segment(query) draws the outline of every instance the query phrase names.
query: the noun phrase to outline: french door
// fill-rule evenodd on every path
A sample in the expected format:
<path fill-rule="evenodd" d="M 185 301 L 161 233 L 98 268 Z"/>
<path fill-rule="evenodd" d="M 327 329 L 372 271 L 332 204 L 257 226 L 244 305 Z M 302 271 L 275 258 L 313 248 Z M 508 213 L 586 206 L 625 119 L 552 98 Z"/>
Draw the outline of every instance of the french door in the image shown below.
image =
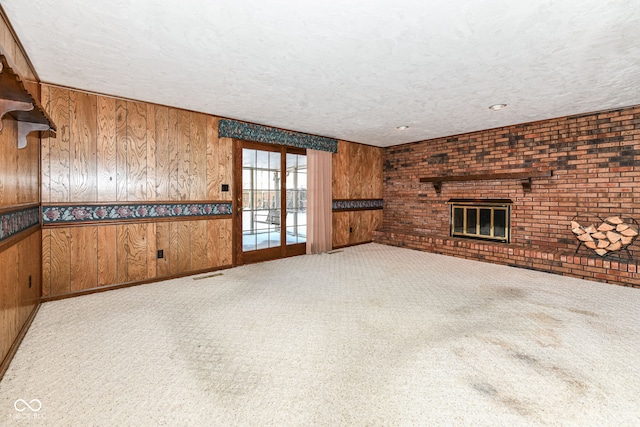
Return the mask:
<path fill-rule="evenodd" d="M 234 224 L 236 265 L 303 254 L 306 250 L 307 164 L 305 150 L 275 145 L 234 140 L 235 203 Z"/>

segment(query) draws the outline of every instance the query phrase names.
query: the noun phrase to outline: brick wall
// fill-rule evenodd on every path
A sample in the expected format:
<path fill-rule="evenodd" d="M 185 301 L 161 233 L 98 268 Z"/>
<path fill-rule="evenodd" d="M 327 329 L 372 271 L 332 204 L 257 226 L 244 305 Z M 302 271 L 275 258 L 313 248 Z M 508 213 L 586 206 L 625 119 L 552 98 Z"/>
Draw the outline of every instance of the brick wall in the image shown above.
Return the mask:
<path fill-rule="evenodd" d="M 464 247 L 469 240 L 449 238 L 449 198 L 510 199 L 514 202 L 511 217 L 512 225 L 510 250 L 535 250 L 550 255 L 555 263 L 560 263 L 561 257 L 573 255 L 577 243 L 569 228 L 570 221 L 577 214 L 591 213 L 603 217 L 622 214 L 640 220 L 640 106 L 623 109 L 541 121 L 390 147 L 384 151 L 384 215 L 383 230 L 375 235 L 378 242 L 400 244 L 399 238 L 390 238 L 392 230 L 399 236 L 424 236 L 428 239 L 445 239 L 453 243 L 440 248 L 408 243 L 403 237 L 402 242 L 406 246 L 476 259 L 484 259 L 490 255 L 491 261 L 629 285 L 640 284 L 635 262 L 619 277 L 615 272 L 596 265 L 596 259 L 588 262 L 591 252 L 582 248 L 579 254 L 585 257 L 585 266 L 580 259 L 577 266 L 537 265 L 519 260 L 506 250 L 475 251 Z M 418 182 L 420 177 L 520 172 L 552 171 L 554 176 L 533 179 L 530 193 L 525 193 L 519 180 L 444 182 L 438 195 L 431 184 Z M 640 256 L 640 239 L 630 247 L 635 259 Z M 604 263 L 618 260 L 605 258 L 599 265 Z M 492 243 L 484 246 L 493 248 L 500 244 Z"/>

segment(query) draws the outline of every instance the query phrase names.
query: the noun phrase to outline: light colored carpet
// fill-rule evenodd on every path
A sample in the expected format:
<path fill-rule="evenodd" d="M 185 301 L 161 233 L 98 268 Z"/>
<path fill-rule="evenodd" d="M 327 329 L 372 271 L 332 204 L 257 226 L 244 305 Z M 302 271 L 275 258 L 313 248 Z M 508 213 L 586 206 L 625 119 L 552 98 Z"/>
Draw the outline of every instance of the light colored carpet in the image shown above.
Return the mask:
<path fill-rule="evenodd" d="M 484 425 L 489 426 L 567 425 L 576 426 L 640 426 L 640 290 L 372 244 L 344 249 L 341 253 L 298 257 L 226 270 L 222 276 L 198 280 L 185 278 L 44 304 L 0 385 L 0 425 L 108 426 L 145 425 L 264 426 Z M 13 409 L 17 399 L 38 399 L 43 407 L 36 413 Z"/>

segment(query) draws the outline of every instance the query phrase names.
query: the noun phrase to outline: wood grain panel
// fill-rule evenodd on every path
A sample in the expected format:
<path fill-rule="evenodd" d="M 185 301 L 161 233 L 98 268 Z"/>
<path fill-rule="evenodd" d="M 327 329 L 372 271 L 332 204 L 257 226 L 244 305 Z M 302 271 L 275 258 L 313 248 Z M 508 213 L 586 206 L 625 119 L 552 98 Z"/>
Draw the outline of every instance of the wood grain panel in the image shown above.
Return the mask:
<path fill-rule="evenodd" d="M 346 199 L 350 198 L 349 193 L 349 169 L 350 143 L 343 141 L 338 141 L 338 152 L 332 155 L 332 197 L 335 199 Z"/>
<path fill-rule="evenodd" d="M 127 229 L 128 247 L 128 251 L 126 256 L 127 262 L 127 281 L 132 281 L 143 280 L 147 278 L 147 230 L 148 224 L 144 223 L 139 224 L 130 224 L 126 225 Z"/>
<path fill-rule="evenodd" d="M 145 201 L 147 197 L 147 110 L 145 104 L 136 102 L 127 102 L 127 166 L 128 190 L 127 201 Z"/>
<path fill-rule="evenodd" d="M 171 196 L 170 187 L 170 179 L 171 175 L 169 157 L 170 148 L 171 142 L 169 138 L 169 108 L 155 105 L 154 112 L 154 127 L 153 137 L 155 145 L 155 176 L 156 200 L 170 200 Z"/>
<path fill-rule="evenodd" d="M 156 225 L 157 223 L 146 223 L 146 233 L 147 255 L 147 271 L 146 278 L 155 278 L 157 275 L 157 265 L 156 261 L 157 257 Z"/>
<path fill-rule="evenodd" d="M 204 269 L 208 267 L 207 246 L 208 239 L 207 230 L 207 222 L 214 222 L 217 220 L 206 221 L 208 220 L 199 220 L 197 221 L 189 221 L 190 229 L 190 248 L 191 260 L 190 269 L 195 270 Z"/>
<path fill-rule="evenodd" d="M 95 95 L 74 91 L 69 91 L 69 118 L 70 170 L 70 201 L 77 202 L 97 202 L 96 180 L 97 176 L 96 169 L 97 135 L 97 100 Z"/>
<path fill-rule="evenodd" d="M 51 295 L 57 295 L 67 293 L 71 291 L 71 233 L 70 228 L 53 228 L 50 230 L 51 236 Z"/>
<path fill-rule="evenodd" d="M 0 298 L 0 307 L 2 311 L 0 332 L 0 348 L 2 359 L 6 355 L 14 340 L 17 335 L 17 322 L 16 318 L 17 312 L 17 307 L 19 303 L 18 296 L 18 246 L 15 245 L 10 248 L 0 253 L 0 263 L 3 267 L 0 271 Z"/>
<path fill-rule="evenodd" d="M 177 184 L 179 200 L 188 200 L 190 193 L 190 186 L 191 182 L 190 173 L 190 155 L 191 145 L 189 140 L 190 138 L 190 115 L 188 111 L 178 110 L 178 151 L 177 155 L 178 173 L 178 182 Z"/>
<path fill-rule="evenodd" d="M 119 224 L 115 226 L 116 228 L 116 281 L 118 284 L 127 282 L 128 272 L 128 261 L 127 256 L 129 249 L 128 224 Z"/>
<path fill-rule="evenodd" d="M 116 100 L 116 155 L 117 201 L 128 201 L 128 165 L 127 160 L 128 156 L 127 127 L 127 102 L 123 100 Z M 118 278 L 120 279 L 120 272 L 118 272 Z"/>
<path fill-rule="evenodd" d="M 229 201 L 233 200 L 233 142 L 231 138 L 219 138 L 218 149 L 219 154 L 217 168 L 218 168 L 219 180 L 221 184 L 229 184 L 230 192 L 221 192 L 220 195 L 219 200 Z"/>
<path fill-rule="evenodd" d="M 179 236 L 179 232 L 178 223 L 179 222 L 175 221 L 168 224 L 170 225 L 169 232 L 169 258 L 170 274 L 176 274 L 180 271 L 179 268 L 179 260 L 180 252 L 178 246 Z"/>
<path fill-rule="evenodd" d="M 36 203 L 40 202 L 39 190 L 40 186 L 40 175 L 39 171 L 40 157 L 40 141 L 39 132 L 35 132 L 27 135 L 27 147 L 18 151 L 18 170 L 21 177 L 17 193 L 17 199 L 18 203 Z"/>
<path fill-rule="evenodd" d="M 206 116 L 206 146 L 207 168 L 206 172 L 207 198 L 210 200 L 226 200 L 221 198 L 222 197 L 221 186 L 221 175 L 218 170 L 219 148 L 218 127 L 219 121 L 216 117 L 210 116 Z"/>
<path fill-rule="evenodd" d="M 4 118 L 4 127 L 0 133 L 0 207 L 5 206 L 9 206 L 17 204 L 16 199 L 16 194 L 18 187 L 16 176 L 18 172 L 17 143 L 17 125 L 16 121 L 9 117 Z"/>
<path fill-rule="evenodd" d="M 18 334 L 22 326 L 26 321 L 33 309 L 39 302 L 41 294 L 41 275 L 42 259 L 40 253 L 41 237 L 41 233 L 38 231 L 17 244 L 18 248 L 18 278 L 17 282 L 18 292 L 18 305 L 15 334 Z"/>
<path fill-rule="evenodd" d="M 56 138 L 50 138 L 50 154 L 51 158 L 50 165 L 50 202 L 66 202 L 70 201 L 70 163 L 69 118 L 69 90 L 56 87 L 50 87 L 50 106 L 49 115 L 56 125 L 57 129 Z"/>
<path fill-rule="evenodd" d="M 220 222 L 219 257 L 220 265 L 232 265 L 233 245 L 233 220 L 231 219 L 217 220 L 216 222 Z"/>
<path fill-rule="evenodd" d="M 370 156 L 370 177 L 369 181 L 371 184 L 370 193 L 365 194 L 365 198 L 383 198 L 383 149 L 379 147 L 369 147 L 371 153 Z"/>
<path fill-rule="evenodd" d="M 189 144 L 190 148 L 189 171 L 190 180 L 189 199 L 193 201 L 200 200 L 206 200 L 207 194 L 207 138 L 206 115 L 198 113 L 190 113 L 190 131 Z"/>
<path fill-rule="evenodd" d="M 51 293 L 51 229 L 43 229 L 42 232 L 42 296 L 49 296 Z"/>
<path fill-rule="evenodd" d="M 78 291 L 93 288 L 97 286 L 98 270 L 98 235 L 97 226 L 84 226 L 80 227 L 73 227 L 71 230 L 71 291 Z"/>
<path fill-rule="evenodd" d="M 98 267 L 97 276 L 97 286 L 106 286 L 118 283 L 117 270 L 118 265 L 117 260 L 117 225 L 102 225 L 97 227 L 97 243 L 98 241 L 97 254 Z"/>
<path fill-rule="evenodd" d="M 50 142 L 49 133 L 43 133 L 44 137 L 41 138 L 41 194 L 40 198 L 42 203 L 50 203 L 50 198 L 51 173 L 50 171 Z M 43 85 L 41 89 L 41 104 L 46 112 L 50 112 L 51 108 L 50 103 L 50 87 L 47 85 Z"/>
<path fill-rule="evenodd" d="M 350 238 L 349 228 L 350 224 L 349 212 L 333 212 L 332 217 L 332 226 L 333 230 L 332 232 L 333 236 L 332 241 L 333 247 L 342 246 L 349 244 Z"/>
<path fill-rule="evenodd" d="M 152 104 L 146 104 L 146 132 L 147 136 L 146 145 L 146 201 L 156 201 L 156 149 L 158 141 L 156 133 L 155 110 L 155 106 Z M 155 237 L 152 241 L 155 242 Z"/>
<path fill-rule="evenodd" d="M 168 162 L 169 166 L 169 171 L 170 199 L 175 201 L 182 200 L 180 196 L 179 172 L 179 168 L 178 164 L 180 160 L 180 148 L 178 140 L 179 138 L 179 110 L 171 108 L 168 113 L 168 130 L 169 158 Z"/>
<path fill-rule="evenodd" d="M 96 163 L 97 167 L 97 201 L 117 201 L 117 164 L 116 125 L 116 99 L 109 97 L 97 96 L 97 159 Z"/>
<path fill-rule="evenodd" d="M 190 252 L 191 244 L 190 221 L 176 221 L 175 224 L 177 231 L 177 240 L 176 244 L 172 249 L 172 255 L 175 254 L 176 263 L 174 273 L 183 273 L 192 270 L 191 265 L 191 250 Z"/>
<path fill-rule="evenodd" d="M 170 262 L 171 248 L 172 247 L 170 242 L 171 238 L 171 222 L 160 222 L 156 224 L 156 250 L 163 250 L 164 256 L 165 257 L 156 259 L 156 268 L 157 276 L 160 277 L 167 276 L 171 274 Z"/>
<path fill-rule="evenodd" d="M 222 224 L 223 220 L 213 220 L 211 221 L 207 221 L 207 249 L 206 253 L 207 257 L 207 262 L 209 267 L 216 267 L 222 265 L 220 259 L 220 231 Z"/>
<path fill-rule="evenodd" d="M 367 165 L 363 164 L 364 158 L 364 146 L 360 144 L 349 143 L 348 175 L 349 179 L 348 198 L 353 199 L 358 199 L 363 198 L 363 189 L 362 187 L 363 183 L 367 177 L 366 172 Z"/>

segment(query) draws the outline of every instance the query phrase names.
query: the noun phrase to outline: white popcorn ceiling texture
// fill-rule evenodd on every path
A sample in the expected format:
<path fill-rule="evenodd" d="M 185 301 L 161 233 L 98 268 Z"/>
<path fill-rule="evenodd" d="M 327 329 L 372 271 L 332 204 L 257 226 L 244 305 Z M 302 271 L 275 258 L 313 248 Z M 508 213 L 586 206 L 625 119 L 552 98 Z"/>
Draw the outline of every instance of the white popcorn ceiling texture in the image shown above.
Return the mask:
<path fill-rule="evenodd" d="M 493 0 L 362 0 L 342 1 L 216 0 L 120 0 L 114 1 L 40 0 L 36 1 L 2 0 L 2 5 L 42 80 L 46 82 L 172 106 L 293 130 L 380 146 L 386 146 L 530 121 L 640 104 L 640 2 L 636 0 L 547 0 L 525 1 Z M 510 105 L 497 113 L 487 108 L 496 102 Z M 398 132 L 396 126 L 409 125 L 409 130 Z"/>

